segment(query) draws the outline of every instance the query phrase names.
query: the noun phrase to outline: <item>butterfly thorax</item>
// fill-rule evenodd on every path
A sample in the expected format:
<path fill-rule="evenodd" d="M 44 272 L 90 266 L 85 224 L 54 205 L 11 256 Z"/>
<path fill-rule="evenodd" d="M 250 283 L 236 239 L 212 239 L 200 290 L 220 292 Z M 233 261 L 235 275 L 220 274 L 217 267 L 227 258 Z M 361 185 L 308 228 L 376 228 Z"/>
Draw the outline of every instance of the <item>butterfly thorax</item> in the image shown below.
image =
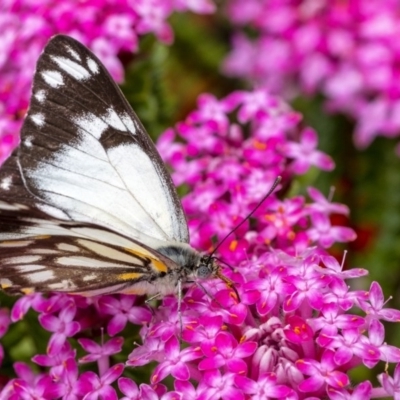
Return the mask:
<path fill-rule="evenodd" d="M 172 271 L 182 283 L 194 281 L 198 279 L 204 279 L 216 275 L 219 268 L 214 259 L 206 255 L 200 253 L 188 245 L 183 243 L 174 243 L 157 249 L 158 252 L 172 260 L 178 267 L 176 270 Z"/>

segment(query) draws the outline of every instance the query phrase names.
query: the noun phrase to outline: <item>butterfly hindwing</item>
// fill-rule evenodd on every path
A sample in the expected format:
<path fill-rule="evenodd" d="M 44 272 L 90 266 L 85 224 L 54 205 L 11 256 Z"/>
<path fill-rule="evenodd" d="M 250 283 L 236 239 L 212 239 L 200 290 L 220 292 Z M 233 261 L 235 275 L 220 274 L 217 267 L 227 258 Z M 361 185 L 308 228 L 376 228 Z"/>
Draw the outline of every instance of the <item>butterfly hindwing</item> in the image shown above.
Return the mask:
<path fill-rule="evenodd" d="M 188 231 L 183 211 L 170 177 L 151 140 L 119 89 L 99 60 L 87 49 L 75 40 L 65 36 L 56 36 L 49 43 L 40 57 L 35 74 L 30 107 L 22 129 L 20 146 L 0 170 L 0 198 L 8 202 L 16 202 L 40 209 L 56 218 L 98 224 L 151 246 L 154 241 L 169 241 L 188 242 Z"/>
<path fill-rule="evenodd" d="M 168 271 L 174 268 L 170 260 L 153 250 L 135 241 L 104 228 L 92 224 L 58 220 L 50 217 L 40 211 L 30 209 L 24 205 L 0 202 L 0 258 L 1 264 L 0 287 L 11 293 L 29 293 L 33 291 L 58 291 L 89 295 L 96 295 L 104 293 L 125 292 L 141 294 L 159 290 L 151 286 L 151 282 L 166 276 Z"/>

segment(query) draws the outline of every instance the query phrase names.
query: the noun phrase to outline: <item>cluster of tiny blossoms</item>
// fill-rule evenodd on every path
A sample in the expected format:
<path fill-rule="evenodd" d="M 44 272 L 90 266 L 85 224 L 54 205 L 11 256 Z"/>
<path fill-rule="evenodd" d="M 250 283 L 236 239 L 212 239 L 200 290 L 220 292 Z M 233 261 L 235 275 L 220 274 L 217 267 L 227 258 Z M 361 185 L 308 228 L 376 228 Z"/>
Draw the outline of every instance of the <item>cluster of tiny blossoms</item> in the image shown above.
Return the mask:
<path fill-rule="evenodd" d="M 41 371 L 21 362 L 14 363 L 16 377 L 8 381 L 0 392 L 0 399 L 111 399 L 138 400 L 301 399 L 369 399 L 387 396 L 400 396 L 400 367 L 396 367 L 393 378 L 385 369 L 388 363 L 400 362 L 400 349 L 385 343 L 385 331 L 382 321 L 396 322 L 400 320 L 400 312 L 386 307 L 380 284 L 373 282 L 369 291 L 351 291 L 346 281 L 364 276 L 367 271 L 359 269 L 345 270 L 325 249 L 335 243 L 354 239 L 354 232 L 349 228 L 330 225 L 331 214 L 348 214 L 348 209 L 343 205 L 335 203 L 313 187 L 308 190 L 309 202 L 302 196 L 290 197 L 284 194 L 295 176 L 303 174 L 312 166 L 325 170 L 333 169 L 332 160 L 317 149 L 316 134 L 309 128 L 299 128 L 301 117 L 280 100 L 261 90 L 252 92 L 236 92 L 220 101 L 210 95 L 201 95 L 197 109 L 182 123 L 164 133 L 158 143 L 159 151 L 174 170 L 173 179 L 189 191 L 182 202 L 188 215 L 193 247 L 208 252 L 255 207 L 278 175 L 284 177 L 277 192 L 264 201 L 254 216 L 225 240 L 217 250 L 224 275 L 234 283 L 234 289 L 219 279 L 211 279 L 188 285 L 179 304 L 176 295 L 167 295 L 156 308 L 145 304 L 142 296 L 111 295 L 89 298 L 59 294 L 48 295 L 32 294 L 21 297 L 10 312 L 0 309 L 0 336 L 7 335 L 30 308 L 37 312 L 40 325 L 50 333 L 46 354 L 37 354 L 31 360 Z M 369 381 L 352 384 L 349 373 L 356 367 L 372 368 L 378 364 L 382 371 L 378 377 L 380 385 L 374 388 Z M 143 381 L 146 371 L 152 371 L 149 380 Z M 163 381 L 166 377 L 172 385 L 167 389 Z M 136 326 L 140 334 L 131 336 Z M 0 383 L 6 378 L 0 372 Z M 4 356 L 0 350 L 0 363 Z"/>
<path fill-rule="evenodd" d="M 47 41 L 55 34 L 67 34 L 77 39 L 95 52 L 117 82 L 122 82 L 124 74 L 123 67 L 118 57 L 121 52 L 130 53 L 137 51 L 139 36 L 152 32 L 162 42 L 171 43 L 173 39 L 173 31 L 166 19 L 174 12 L 192 11 L 199 13 L 209 13 L 214 11 L 214 5 L 211 0 L 84 0 L 61 1 L 49 0 L 38 1 L 22 0 L 1 0 L 0 5 L 0 116 L 0 163 L 6 158 L 18 142 L 18 133 L 28 105 L 33 73 L 38 57 Z"/>
<path fill-rule="evenodd" d="M 279 94 L 288 96 L 310 94 L 317 92 L 323 93 L 327 99 L 327 106 L 332 111 L 341 111 L 351 116 L 356 120 L 355 143 L 361 147 L 367 146 L 377 135 L 398 136 L 400 131 L 400 70 L 399 66 L 400 50 L 398 43 L 400 32 L 400 6 L 397 1 L 363 0 L 348 1 L 308 0 L 304 1 L 256 0 L 243 1 L 237 0 L 229 0 L 227 10 L 228 18 L 240 28 L 233 40 L 233 48 L 224 65 L 225 73 L 246 78 Z M 252 39 L 240 29 L 245 28 L 248 33 L 250 27 L 257 32 L 257 37 L 253 34 Z"/>

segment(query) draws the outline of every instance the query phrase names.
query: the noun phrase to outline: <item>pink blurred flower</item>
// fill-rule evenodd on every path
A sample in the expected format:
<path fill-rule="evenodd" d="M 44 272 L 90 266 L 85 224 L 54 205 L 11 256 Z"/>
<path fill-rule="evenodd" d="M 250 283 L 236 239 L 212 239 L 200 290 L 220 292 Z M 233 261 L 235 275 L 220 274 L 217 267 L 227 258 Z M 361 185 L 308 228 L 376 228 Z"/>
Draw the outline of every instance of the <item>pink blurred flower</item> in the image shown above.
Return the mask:
<path fill-rule="evenodd" d="M 241 0 L 230 0 L 226 8 L 227 16 L 237 29 L 232 41 L 232 49 L 222 66 L 226 74 L 245 78 L 253 82 L 256 87 L 262 86 L 289 99 L 297 95 L 322 93 L 326 98 L 327 109 L 333 112 L 343 112 L 355 118 L 356 124 L 354 140 L 359 147 L 367 147 L 377 135 L 391 137 L 400 135 L 400 95 L 399 72 L 400 49 L 398 45 L 400 9 L 398 2 L 373 0 L 339 1 L 310 1 L 248 0 L 245 5 Z M 244 32 L 257 32 L 251 37 Z"/>
<path fill-rule="evenodd" d="M 119 378 L 122 373 L 124 369 L 124 364 L 116 364 L 107 371 L 100 377 L 94 373 L 90 371 L 85 372 L 81 375 L 76 387 L 80 393 L 86 393 L 83 399 L 90 400 L 95 400 L 99 398 L 103 399 L 116 400 L 118 399 L 116 390 L 110 385 Z"/>
<path fill-rule="evenodd" d="M 55 356 L 62 348 L 67 338 L 75 335 L 80 330 L 80 326 L 78 322 L 74 321 L 74 319 L 76 312 L 76 307 L 73 301 L 70 301 L 57 316 L 48 313 L 40 315 L 39 320 L 42 326 L 47 330 L 53 333 L 49 341 L 47 351 L 49 355 Z"/>

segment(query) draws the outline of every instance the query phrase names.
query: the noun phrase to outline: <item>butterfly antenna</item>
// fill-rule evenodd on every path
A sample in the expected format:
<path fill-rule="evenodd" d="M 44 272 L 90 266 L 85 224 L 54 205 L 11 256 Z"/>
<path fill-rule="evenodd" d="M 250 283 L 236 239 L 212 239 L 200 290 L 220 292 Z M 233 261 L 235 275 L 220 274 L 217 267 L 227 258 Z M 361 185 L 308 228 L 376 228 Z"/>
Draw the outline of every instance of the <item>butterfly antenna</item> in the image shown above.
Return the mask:
<path fill-rule="evenodd" d="M 226 240 L 229 236 L 241 227 L 257 210 L 269 196 L 270 196 L 282 179 L 281 176 L 278 176 L 269 190 L 258 203 L 250 213 L 223 238 L 218 244 L 209 256 L 208 260 L 211 260 L 216 252 Z"/>

